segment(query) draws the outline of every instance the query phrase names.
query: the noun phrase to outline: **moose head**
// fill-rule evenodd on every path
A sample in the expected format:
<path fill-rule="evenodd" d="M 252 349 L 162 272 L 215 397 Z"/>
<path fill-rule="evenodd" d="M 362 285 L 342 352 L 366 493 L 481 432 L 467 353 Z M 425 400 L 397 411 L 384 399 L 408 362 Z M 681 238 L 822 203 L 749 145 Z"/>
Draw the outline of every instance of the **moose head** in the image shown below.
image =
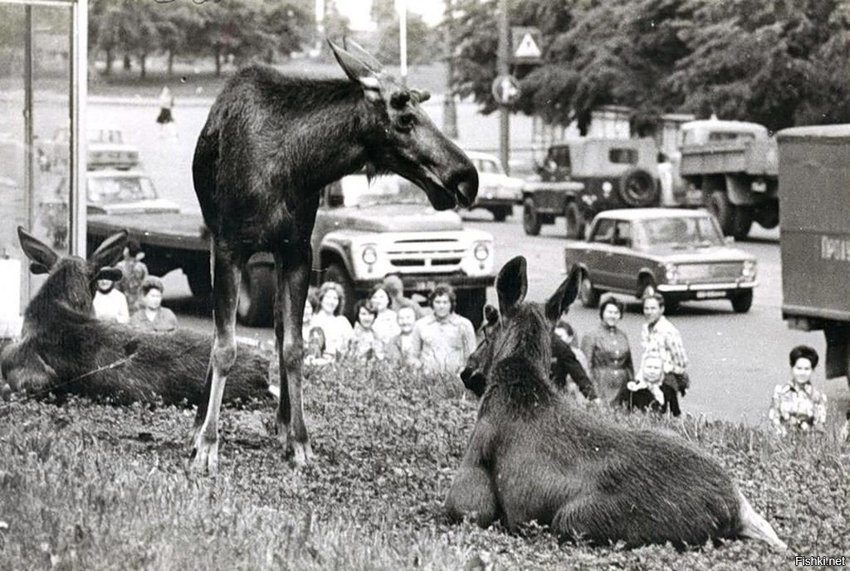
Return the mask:
<path fill-rule="evenodd" d="M 494 364 L 507 357 L 523 353 L 538 370 L 537 374 L 542 378 L 548 378 L 548 369 L 551 357 L 550 334 L 559 317 L 568 311 L 569 307 L 577 296 L 580 282 L 580 271 L 577 266 L 573 267 L 567 278 L 544 304 L 524 301 L 527 291 L 526 258 L 518 256 L 506 263 L 501 270 L 496 281 L 499 309 L 488 304 L 484 309 L 484 323 L 481 329 L 482 339 L 475 351 L 471 354 L 461 375 L 464 385 L 480 397 L 485 393 L 490 372 Z"/>
<path fill-rule="evenodd" d="M 412 89 L 398 84 L 395 79 L 384 71 L 381 64 L 353 41 L 344 41 L 344 48 L 328 41 L 337 61 L 350 79 L 360 84 L 376 128 L 369 130 L 371 138 L 365 144 L 367 155 L 367 170 L 372 174 L 394 172 L 406 178 L 423 189 L 434 207 L 439 210 L 471 205 L 476 199 L 478 187 L 478 175 L 474 166 L 460 149 L 440 132 L 420 105 L 431 97 L 427 91 Z"/>

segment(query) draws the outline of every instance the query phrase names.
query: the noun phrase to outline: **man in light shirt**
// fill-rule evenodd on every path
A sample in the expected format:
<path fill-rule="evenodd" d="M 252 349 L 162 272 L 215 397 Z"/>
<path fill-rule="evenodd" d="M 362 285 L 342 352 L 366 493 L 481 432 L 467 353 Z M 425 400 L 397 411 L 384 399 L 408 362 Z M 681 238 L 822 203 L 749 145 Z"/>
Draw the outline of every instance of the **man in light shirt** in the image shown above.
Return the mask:
<path fill-rule="evenodd" d="M 412 334 L 412 352 L 417 355 L 425 371 L 433 373 L 446 373 L 455 374 L 465 367 L 468 356 L 476 349 L 476 340 L 474 328 L 469 320 L 455 313 L 456 296 L 452 287 L 447 284 L 438 284 L 429 297 L 429 304 L 433 311 L 431 315 L 425 316 L 417 321 Z"/>

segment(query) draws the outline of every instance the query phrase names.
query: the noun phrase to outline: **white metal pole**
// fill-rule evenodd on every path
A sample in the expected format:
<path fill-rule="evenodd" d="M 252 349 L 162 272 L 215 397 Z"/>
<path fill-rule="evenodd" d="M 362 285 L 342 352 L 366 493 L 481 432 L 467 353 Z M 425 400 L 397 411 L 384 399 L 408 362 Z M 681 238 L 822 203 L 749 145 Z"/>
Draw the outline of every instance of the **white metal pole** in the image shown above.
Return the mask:
<path fill-rule="evenodd" d="M 400 39 L 400 72 L 402 85 L 407 85 L 408 66 L 407 65 L 407 0 L 398 0 L 397 7 L 399 13 Z"/>
<path fill-rule="evenodd" d="M 71 72 L 70 106 L 71 114 L 71 145 L 69 155 L 70 181 L 70 214 L 69 251 L 75 255 L 86 257 L 86 171 L 87 167 L 86 152 L 87 137 L 86 130 L 87 76 L 88 0 L 77 0 L 73 3 L 72 14 Z"/>

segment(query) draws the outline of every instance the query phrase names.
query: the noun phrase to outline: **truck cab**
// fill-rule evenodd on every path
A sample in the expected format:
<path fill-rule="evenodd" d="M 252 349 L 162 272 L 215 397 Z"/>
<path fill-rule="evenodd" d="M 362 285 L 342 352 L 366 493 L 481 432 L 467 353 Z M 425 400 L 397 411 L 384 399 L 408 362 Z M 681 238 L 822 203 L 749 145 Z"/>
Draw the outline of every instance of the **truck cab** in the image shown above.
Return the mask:
<path fill-rule="evenodd" d="M 345 312 L 350 318 L 355 300 L 365 296 L 388 275 L 395 274 L 402 279 L 406 296 L 416 294 L 427 296 L 436 284 L 442 282 L 452 285 L 457 293 L 457 312 L 471 320 L 476 326 L 480 323 L 487 289 L 494 281 L 494 240 L 492 235 L 483 231 L 464 228 L 459 214 L 453 211 L 438 212 L 432 208 L 424 192 L 413 184 L 396 175 L 381 176 L 370 181 L 365 174 L 353 174 L 323 188 L 312 239 L 316 285 L 325 281 L 334 281 L 341 284 L 346 295 Z"/>

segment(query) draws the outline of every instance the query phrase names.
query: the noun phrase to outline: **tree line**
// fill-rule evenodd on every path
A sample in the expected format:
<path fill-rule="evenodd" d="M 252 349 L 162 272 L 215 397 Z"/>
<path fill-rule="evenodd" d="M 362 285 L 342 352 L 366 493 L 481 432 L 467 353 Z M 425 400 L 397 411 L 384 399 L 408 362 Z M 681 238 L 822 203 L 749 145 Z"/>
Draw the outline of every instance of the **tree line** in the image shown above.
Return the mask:
<path fill-rule="evenodd" d="M 690 112 L 702 118 L 715 114 L 720 118 L 756 121 L 776 130 L 792 125 L 850 122 L 850 0 L 509 0 L 509 18 L 512 26 L 537 26 L 542 31 L 542 64 L 512 66 L 512 73 L 521 80 L 522 97 L 513 110 L 541 116 L 547 123 L 565 125 L 576 120 L 581 131 L 586 131 L 593 108 L 610 103 L 634 108 L 633 127 L 638 134 L 653 130 L 661 113 Z M 454 61 L 453 84 L 457 95 L 474 97 L 486 113 L 497 109 L 489 89 L 497 69 L 498 24 L 496 0 L 448 0 L 453 8 L 447 23 L 451 28 Z"/>

